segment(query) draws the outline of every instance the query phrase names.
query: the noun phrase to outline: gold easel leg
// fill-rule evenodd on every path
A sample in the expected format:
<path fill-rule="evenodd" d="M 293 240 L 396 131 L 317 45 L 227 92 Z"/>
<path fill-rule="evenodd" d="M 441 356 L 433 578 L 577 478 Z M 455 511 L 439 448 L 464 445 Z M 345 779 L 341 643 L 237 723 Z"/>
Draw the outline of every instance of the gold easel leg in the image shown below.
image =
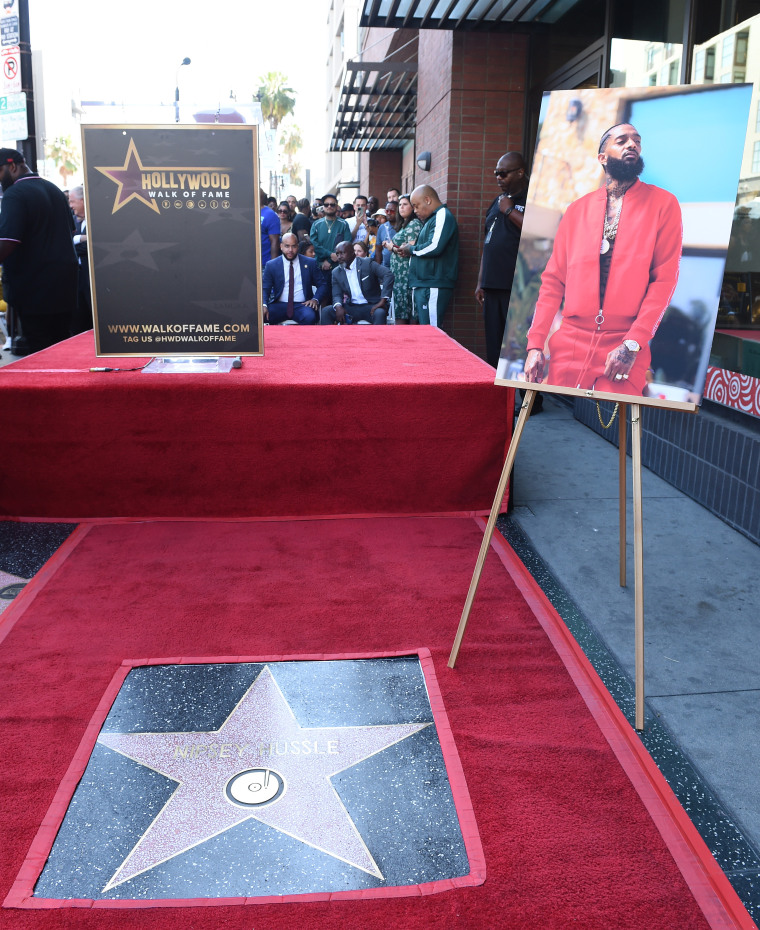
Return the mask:
<path fill-rule="evenodd" d="M 626 462 L 627 426 L 626 422 L 627 404 L 621 404 L 618 417 L 619 429 L 619 552 L 620 574 L 620 587 L 626 587 L 626 537 L 627 533 L 626 482 Z"/>
<path fill-rule="evenodd" d="M 527 390 L 510 444 L 487 524 L 457 632 L 448 662 L 448 667 L 454 668 L 478 585 L 502 502 L 513 466 L 523 429 L 528 418 L 536 395 L 536 390 Z"/>
<path fill-rule="evenodd" d="M 634 558 L 635 589 L 634 593 L 635 603 L 635 728 L 641 732 L 644 728 L 644 603 L 643 580 L 643 529 L 642 506 L 641 455 L 641 405 L 631 404 L 633 477 Z"/>

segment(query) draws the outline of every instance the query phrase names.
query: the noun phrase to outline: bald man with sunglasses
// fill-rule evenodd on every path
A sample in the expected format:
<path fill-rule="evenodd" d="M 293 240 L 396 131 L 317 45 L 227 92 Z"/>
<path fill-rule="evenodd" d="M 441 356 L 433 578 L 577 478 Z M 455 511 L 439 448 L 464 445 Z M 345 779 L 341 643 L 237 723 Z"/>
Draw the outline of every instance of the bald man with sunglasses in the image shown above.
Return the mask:
<path fill-rule="evenodd" d="M 519 152 L 510 152 L 503 155 L 498 161 L 494 174 L 500 193 L 492 202 L 486 214 L 484 241 L 475 298 L 483 309 L 487 360 L 495 369 L 498 364 L 506 322 L 521 233 L 528 186 L 525 161 Z"/>

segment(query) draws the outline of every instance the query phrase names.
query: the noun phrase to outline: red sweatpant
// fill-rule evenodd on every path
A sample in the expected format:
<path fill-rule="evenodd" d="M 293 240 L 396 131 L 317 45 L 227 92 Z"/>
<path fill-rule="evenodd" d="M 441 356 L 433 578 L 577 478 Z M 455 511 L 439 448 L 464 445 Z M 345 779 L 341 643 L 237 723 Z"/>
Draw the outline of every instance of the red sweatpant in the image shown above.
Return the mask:
<path fill-rule="evenodd" d="M 568 387 L 612 393 L 642 396 L 646 383 L 646 375 L 651 359 L 651 354 L 648 346 L 642 346 L 627 379 L 618 381 L 608 379 L 604 374 L 607 355 L 614 349 L 620 346 L 626 336 L 625 332 L 611 331 L 582 330 L 564 321 L 548 341 L 549 357 L 548 374 L 543 378 L 544 383 Z"/>

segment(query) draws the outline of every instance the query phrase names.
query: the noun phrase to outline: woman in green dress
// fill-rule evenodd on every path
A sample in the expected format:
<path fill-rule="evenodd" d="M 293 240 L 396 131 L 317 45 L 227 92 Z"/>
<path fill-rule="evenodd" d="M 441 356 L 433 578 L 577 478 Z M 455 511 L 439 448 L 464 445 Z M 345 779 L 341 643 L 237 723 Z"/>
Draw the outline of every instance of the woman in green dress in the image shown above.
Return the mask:
<path fill-rule="evenodd" d="M 397 233 L 391 240 L 384 243 L 384 247 L 391 249 L 390 268 L 394 276 L 393 293 L 394 316 L 396 324 L 406 324 L 419 322 L 414 311 L 411 288 L 409 286 L 409 272 L 410 258 L 397 253 L 398 247 L 406 243 L 413 244 L 416 240 L 422 225 L 414 212 L 408 195 L 402 195 L 399 199 L 399 213 L 402 222 Z"/>

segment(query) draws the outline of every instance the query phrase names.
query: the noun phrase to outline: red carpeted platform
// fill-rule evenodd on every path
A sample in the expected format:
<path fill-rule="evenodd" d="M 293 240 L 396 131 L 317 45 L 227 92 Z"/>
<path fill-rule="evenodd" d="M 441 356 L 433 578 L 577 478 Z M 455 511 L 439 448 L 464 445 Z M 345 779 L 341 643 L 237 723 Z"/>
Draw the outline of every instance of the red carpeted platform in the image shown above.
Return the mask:
<path fill-rule="evenodd" d="M 4 843 L 0 844 L 0 895 L 7 895 L 100 701 L 122 660 L 155 657 L 294 656 L 429 648 L 471 798 L 485 858 L 486 884 L 415 897 L 349 900 L 310 900 L 271 904 L 110 908 L 2 909 L 0 923 L 9 930 L 95 928 L 275 930 L 306 927 L 422 930 L 431 927 L 488 930 L 565 930 L 569 927 L 659 930 L 752 927 L 750 919 L 665 784 L 550 607 L 506 547 L 489 554 L 457 669 L 445 665 L 482 535 L 482 522 L 466 518 L 408 518 L 351 520 L 117 524 L 80 527 L 6 613 L 0 631 L 0 703 L 5 751 L 0 756 Z"/>
<path fill-rule="evenodd" d="M 289 327 L 267 327 L 264 358 L 247 358 L 242 369 L 223 374 L 91 373 L 91 366 L 134 367 L 149 359 L 96 359 L 92 334 L 88 332 L 0 370 L 0 408 L 3 412 L 3 481 L 0 490 L 0 515 L 52 519 L 121 518 L 202 518 L 470 512 L 490 509 L 510 432 L 512 390 L 493 386 L 493 369 L 434 327 Z"/>

